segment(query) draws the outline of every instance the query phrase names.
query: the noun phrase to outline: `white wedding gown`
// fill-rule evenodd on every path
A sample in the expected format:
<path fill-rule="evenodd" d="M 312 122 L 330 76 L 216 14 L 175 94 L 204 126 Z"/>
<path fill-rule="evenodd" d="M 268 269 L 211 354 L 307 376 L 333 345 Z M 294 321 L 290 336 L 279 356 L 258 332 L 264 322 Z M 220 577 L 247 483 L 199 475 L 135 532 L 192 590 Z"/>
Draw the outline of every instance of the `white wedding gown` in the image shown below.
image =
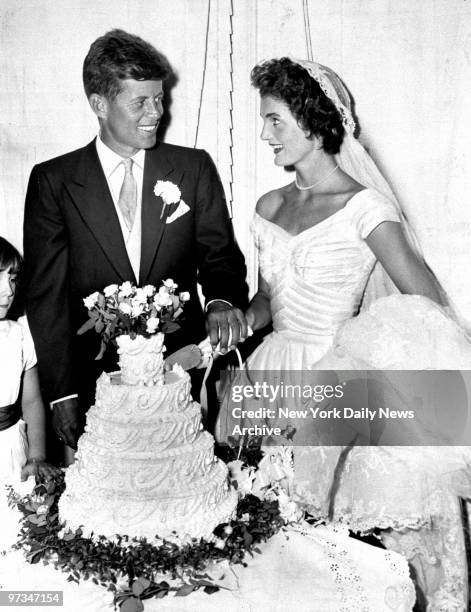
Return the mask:
<path fill-rule="evenodd" d="M 307 370 L 367 370 L 471 369 L 471 345 L 460 328 L 436 304 L 423 297 L 395 295 L 378 300 L 365 312 L 356 316 L 376 258 L 364 240 L 382 221 L 400 221 L 395 208 L 382 194 L 366 188 L 349 200 L 345 207 L 318 224 L 294 236 L 255 213 L 253 230 L 259 254 L 260 271 L 270 290 L 273 331 L 247 360 L 247 373 L 242 372 L 234 383 L 247 384 L 256 380 L 273 380 L 281 370 L 287 383 L 312 383 L 315 373 Z M 333 518 L 362 533 L 377 528 L 403 531 L 399 538 L 383 533 L 386 545 L 406 555 L 414 564 L 428 597 L 429 610 L 466 610 L 467 578 L 459 499 L 470 495 L 470 450 L 464 447 L 425 446 L 420 446 L 354 446 L 347 455 L 333 506 Z M 294 493 L 296 500 L 316 517 L 327 518 L 334 471 L 342 448 L 333 444 L 335 434 L 330 423 L 288 419 L 280 425 L 294 425 Z M 216 430 L 220 442 L 232 434 L 235 425 L 260 425 L 263 419 L 234 420 L 232 413 L 234 402 L 226 396 Z M 242 407 L 249 409 L 261 407 L 260 401 L 246 400 Z M 288 406 L 303 407 L 303 402 L 293 398 Z M 467 415 L 460 414 L 461 424 L 466 425 Z M 320 371 L 318 383 L 325 382 Z"/>

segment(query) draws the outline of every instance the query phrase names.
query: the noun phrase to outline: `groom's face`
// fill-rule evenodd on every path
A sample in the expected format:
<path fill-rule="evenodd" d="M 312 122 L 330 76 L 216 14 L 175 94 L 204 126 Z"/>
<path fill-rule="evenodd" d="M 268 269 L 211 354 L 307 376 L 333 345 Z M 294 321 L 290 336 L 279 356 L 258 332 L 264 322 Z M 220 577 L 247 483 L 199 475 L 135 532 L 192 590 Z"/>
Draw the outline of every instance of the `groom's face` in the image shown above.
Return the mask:
<path fill-rule="evenodd" d="M 114 99 L 100 97 L 99 114 L 102 141 L 122 157 L 132 157 L 138 150 L 152 147 L 156 141 L 156 135 L 160 120 L 163 114 L 163 100 L 162 81 L 158 80 L 139 81 L 132 79 L 123 79 L 121 83 L 121 90 Z"/>

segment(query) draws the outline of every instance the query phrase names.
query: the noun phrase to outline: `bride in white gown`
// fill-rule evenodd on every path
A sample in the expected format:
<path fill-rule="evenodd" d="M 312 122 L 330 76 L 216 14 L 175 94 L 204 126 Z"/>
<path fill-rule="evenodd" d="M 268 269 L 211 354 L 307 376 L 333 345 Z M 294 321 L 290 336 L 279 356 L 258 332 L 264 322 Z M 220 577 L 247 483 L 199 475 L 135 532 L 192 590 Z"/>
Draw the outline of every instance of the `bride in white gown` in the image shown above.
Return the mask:
<path fill-rule="evenodd" d="M 412 234 L 388 185 L 354 134 L 355 126 L 348 93 L 336 74 L 320 64 L 283 58 L 262 63 L 252 70 L 252 82 L 261 94 L 262 137 L 273 149 L 276 165 L 295 167 L 296 181 L 263 195 L 257 205 L 252 227 L 259 254 L 259 286 L 245 316 L 254 331 L 272 322 L 274 330 L 250 357 L 247 366 L 252 381 L 271 372 L 295 370 L 471 369 L 471 343 L 450 315 L 445 294 L 417 251 Z M 290 421 L 283 422 L 294 427 L 294 495 L 314 516 L 346 523 L 354 532 L 381 529 L 383 544 L 406 555 L 413 566 L 425 610 L 466 610 L 467 575 L 459 496 L 469 496 L 469 450 L 461 447 L 359 446 L 344 449 L 328 444 L 316 421 Z M 226 395 L 216 429 L 221 442 L 234 431 L 233 399 Z M 249 409 L 261 405 L 246 400 L 242 406 Z M 246 419 L 241 425 L 262 421 Z"/>

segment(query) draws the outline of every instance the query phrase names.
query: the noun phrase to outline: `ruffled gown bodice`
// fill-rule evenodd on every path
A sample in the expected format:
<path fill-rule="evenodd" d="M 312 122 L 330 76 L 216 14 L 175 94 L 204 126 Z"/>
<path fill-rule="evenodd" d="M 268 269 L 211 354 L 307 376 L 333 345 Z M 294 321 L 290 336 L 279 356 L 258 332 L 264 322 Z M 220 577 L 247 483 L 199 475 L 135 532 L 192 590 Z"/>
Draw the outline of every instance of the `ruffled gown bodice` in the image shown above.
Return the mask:
<path fill-rule="evenodd" d="M 284 368 L 289 369 L 303 369 L 316 363 L 328 350 L 340 325 L 357 313 L 367 281 L 376 260 L 364 239 L 382 221 L 400 221 L 393 205 L 382 195 L 366 188 L 351 198 L 344 207 L 318 224 L 303 231 L 297 235 L 292 235 L 277 225 L 255 214 L 252 229 L 259 254 L 260 273 L 270 288 L 272 319 L 274 332 L 249 359 L 249 366 L 254 369 Z M 278 346 L 273 352 L 274 361 L 272 362 L 268 345 L 275 342 Z"/>

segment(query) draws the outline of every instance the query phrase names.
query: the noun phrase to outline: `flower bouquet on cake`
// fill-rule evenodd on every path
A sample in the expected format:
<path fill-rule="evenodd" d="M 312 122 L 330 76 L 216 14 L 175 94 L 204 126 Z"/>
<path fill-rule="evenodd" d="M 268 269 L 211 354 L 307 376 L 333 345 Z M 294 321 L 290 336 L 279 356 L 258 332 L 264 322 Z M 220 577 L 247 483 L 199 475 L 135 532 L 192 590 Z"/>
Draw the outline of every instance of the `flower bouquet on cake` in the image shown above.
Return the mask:
<path fill-rule="evenodd" d="M 108 286 L 101 292 L 95 292 L 84 299 L 84 304 L 88 311 L 89 318 L 78 331 L 79 335 L 91 330 L 101 335 L 101 347 L 96 359 L 101 359 L 109 341 L 114 342 L 118 347 L 118 353 L 121 357 L 120 362 L 121 371 L 127 376 L 129 363 L 124 355 L 161 355 L 156 362 L 151 361 L 139 365 L 139 358 L 132 359 L 136 364 L 134 369 L 155 373 L 156 378 L 143 378 L 144 384 L 163 384 L 163 370 L 164 334 L 173 332 L 179 329 L 178 319 L 183 311 L 183 307 L 190 297 L 189 292 L 182 292 L 177 296 L 175 292 L 178 286 L 172 279 L 166 279 L 158 290 L 152 285 L 147 285 L 141 288 L 133 286 L 128 280 L 121 285 L 113 284 Z"/>

